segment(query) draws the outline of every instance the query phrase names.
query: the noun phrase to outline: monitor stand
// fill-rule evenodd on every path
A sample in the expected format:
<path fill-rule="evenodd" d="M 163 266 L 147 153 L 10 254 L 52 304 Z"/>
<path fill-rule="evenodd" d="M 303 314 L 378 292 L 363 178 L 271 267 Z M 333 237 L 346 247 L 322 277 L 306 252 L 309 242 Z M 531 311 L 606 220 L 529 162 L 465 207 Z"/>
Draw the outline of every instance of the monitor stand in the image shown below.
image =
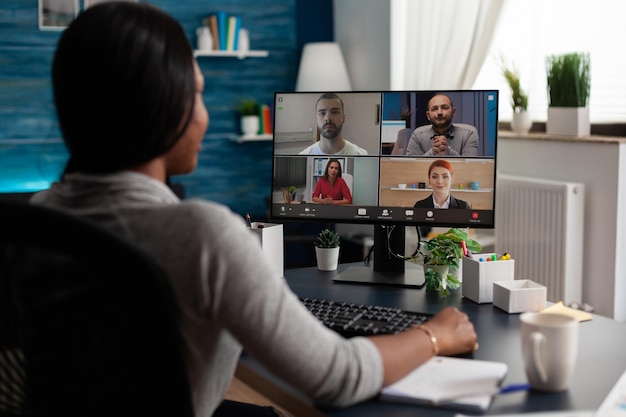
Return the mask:
<path fill-rule="evenodd" d="M 422 288 L 425 284 L 424 270 L 422 266 L 396 257 L 391 254 L 405 255 L 405 225 L 392 226 L 388 225 L 374 225 L 374 256 L 373 265 L 351 266 L 333 277 L 333 282 L 372 285 L 382 285 L 399 287 Z"/>

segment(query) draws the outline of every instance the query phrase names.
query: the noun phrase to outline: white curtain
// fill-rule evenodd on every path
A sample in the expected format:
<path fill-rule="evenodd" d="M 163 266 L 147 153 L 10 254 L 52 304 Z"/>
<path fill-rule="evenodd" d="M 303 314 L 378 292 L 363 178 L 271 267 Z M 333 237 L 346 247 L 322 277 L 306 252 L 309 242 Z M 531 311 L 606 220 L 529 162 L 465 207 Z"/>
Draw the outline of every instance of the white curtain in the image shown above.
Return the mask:
<path fill-rule="evenodd" d="M 488 53 L 500 15 L 508 0 L 391 0 L 391 88 L 395 90 L 426 89 L 471 89 Z"/>

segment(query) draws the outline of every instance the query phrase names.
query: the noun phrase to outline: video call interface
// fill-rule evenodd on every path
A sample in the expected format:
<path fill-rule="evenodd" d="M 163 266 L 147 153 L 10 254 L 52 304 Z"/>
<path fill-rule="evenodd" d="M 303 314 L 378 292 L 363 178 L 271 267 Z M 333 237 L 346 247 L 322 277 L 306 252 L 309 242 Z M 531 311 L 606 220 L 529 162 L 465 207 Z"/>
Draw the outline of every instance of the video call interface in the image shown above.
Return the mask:
<path fill-rule="evenodd" d="M 370 223 L 464 227 L 494 227 L 496 152 L 498 120 L 498 90 L 455 90 L 447 91 L 322 92 L 275 92 L 271 218 L 279 220 L 306 220 L 345 223 Z M 338 144 L 345 144 L 338 153 L 325 153 L 337 149 Z"/>

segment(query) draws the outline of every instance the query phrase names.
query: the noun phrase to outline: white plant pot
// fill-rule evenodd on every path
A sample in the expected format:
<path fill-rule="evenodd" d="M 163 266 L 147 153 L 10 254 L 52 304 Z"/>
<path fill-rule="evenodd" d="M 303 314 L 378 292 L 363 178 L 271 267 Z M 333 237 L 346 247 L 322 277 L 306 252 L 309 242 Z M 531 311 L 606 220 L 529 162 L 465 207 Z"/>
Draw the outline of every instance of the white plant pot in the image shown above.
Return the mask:
<path fill-rule="evenodd" d="M 337 269 L 339 256 L 339 247 L 333 248 L 322 248 L 315 246 L 318 269 L 322 271 L 333 271 Z"/>
<path fill-rule="evenodd" d="M 241 128 L 243 134 L 247 136 L 253 136 L 258 134 L 260 127 L 260 123 L 259 116 L 255 115 L 250 115 L 246 116 L 242 116 L 240 120 Z"/>
<path fill-rule="evenodd" d="M 514 112 L 511 124 L 512 131 L 519 134 L 528 134 L 532 126 L 532 120 L 529 112 L 525 111 L 519 112 Z"/>
<path fill-rule="evenodd" d="M 548 107 L 548 111 L 547 126 L 546 130 L 547 134 L 574 136 L 578 137 L 590 135 L 590 130 L 589 107 Z"/>

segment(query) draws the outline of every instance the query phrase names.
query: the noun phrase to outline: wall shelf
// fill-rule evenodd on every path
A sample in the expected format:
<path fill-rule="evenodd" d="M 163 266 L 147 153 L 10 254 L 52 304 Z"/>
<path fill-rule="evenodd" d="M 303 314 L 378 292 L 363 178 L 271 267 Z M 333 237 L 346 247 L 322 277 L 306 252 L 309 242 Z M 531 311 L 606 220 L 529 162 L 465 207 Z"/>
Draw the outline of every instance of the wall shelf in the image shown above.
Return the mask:
<path fill-rule="evenodd" d="M 238 143 L 248 142 L 259 141 L 269 141 L 273 139 L 273 134 L 263 134 L 261 135 L 233 135 L 230 139 Z"/>
<path fill-rule="evenodd" d="M 247 57 L 257 57 L 261 58 L 269 56 L 269 52 L 264 50 L 233 51 L 214 50 L 210 51 L 198 50 L 194 50 L 194 57 L 216 57 L 223 58 L 234 57 L 239 59 L 243 59 Z"/>

